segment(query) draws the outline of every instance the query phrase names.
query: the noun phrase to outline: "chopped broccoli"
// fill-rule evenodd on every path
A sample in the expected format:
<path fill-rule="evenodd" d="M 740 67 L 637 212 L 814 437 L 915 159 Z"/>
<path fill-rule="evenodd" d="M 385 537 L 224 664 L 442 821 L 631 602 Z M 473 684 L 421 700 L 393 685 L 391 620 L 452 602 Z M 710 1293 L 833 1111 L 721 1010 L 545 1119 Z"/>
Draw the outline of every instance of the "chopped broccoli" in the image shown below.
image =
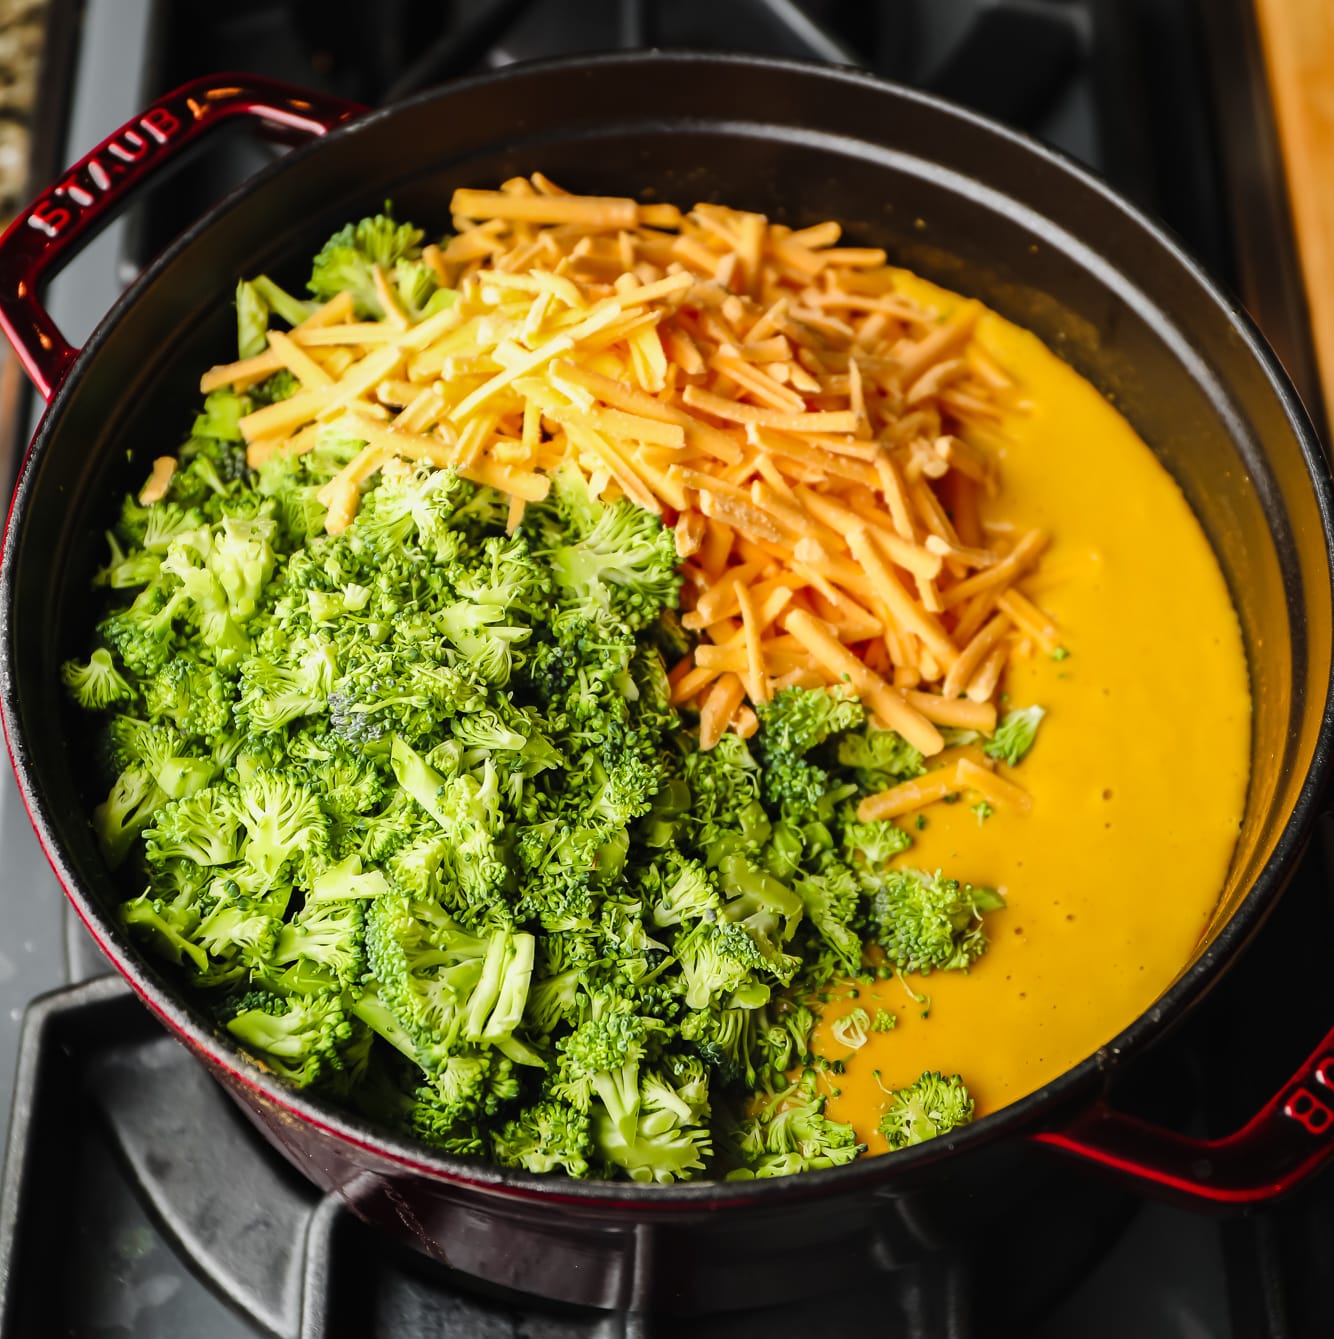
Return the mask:
<path fill-rule="evenodd" d="M 367 1062 L 371 1034 L 361 1022 L 349 1013 L 337 994 L 305 996 L 264 996 L 253 992 L 240 998 L 236 1010 L 225 1022 L 226 1029 L 277 1072 L 300 1086 L 315 1084 L 344 1087 L 353 1082 Z"/>
<path fill-rule="evenodd" d="M 185 859 L 202 866 L 230 865 L 240 857 L 240 817 L 234 790 L 226 785 L 209 786 L 181 799 L 166 804 L 154 814 L 153 825 L 144 832 L 147 857 L 154 862 Z"/>
<path fill-rule="evenodd" d="M 728 1172 L 728 1179 L 762 1179 L 806 1170 L 841 1166 L 853 1160 L 864 1151 L 851 1126 L 830 1120 L 824 1113 L 825 1097 L 817 1092 L 815 1071 L 807 1069 L 797 1081 L 759 1099 L 755 1111 L 740 1123 L 733 1135 L 733 1152 L 738 1165 Z"/>
<path fill-rule="evenodd" d="M 892 1092 L 878 1128 L 893 1150 L 901 1149 L 946 1133 L 971 1122 L 975 1105 L 957 1074 L 945 1079 L 939 1072 L 923 1072 L 915 1083 Z"/>
<path fill-rule="evenodd" d="M 918 972 L 966 968 L 984 952 L 987 942 L 982 927 L 983 913 L 1004 907 L 1003 899 L 993 891 L 946 878 L 938 871 L 933 875 L 918 870 L 906 869 L 886 872 L 871 899 L 870 916 L 877 939 L 889 960 L 902 970 Z"/>
<path fill-rule="evenodd" d="M 366 903 L 356 899 L 340 901 L 326 899 L 308 902 L 278 933 L 269 960 L 272 967 L 278 969 L 276 980 L 285 990 L 309 994 L 358 986 L 366 970 L 366 952 L 364 938 Z"/>
<path fill-rule="evenodd" d="M 203 410 L 195 419 L 192 431 L 192 437 L 210 438 L 230 442 L 244 441 L 239 420 L 251 411 L 252 403 L 248 397 L 226 389 L 210 392 L 205 398 Z"/>
<path fill-rule="evenodd" d="M 315 257 L 308 288 L 319 299 L 328 300 L 345 291 L 351 293 L 358 318 L 382 319 L 387 314 L 374 278 L 377 267 L 385 284 L 392 284 L 397 300 L 411 315 L 418 314 L 422 299 L 434 291 L 433 273 L 428 267 L 412 265 L 420 258 L 423 232 L 409 223 L 400 224 L 387 214 L 378 214 L 348 225 L 333 235 Z"/>
<path fill-rule="evenodd" d="M 270 313 L 276 315 L 290 326 L 297 326 L 309 316 L 317 304 L 304 302 L 292 296 L 267 276 L 262 275 L 251 281 L 239 281 L 236 292 L 238 343 L 238 356 L 243 359 L 255 356 L 266 348 Z"/>
<path fill-rule="evenodd" d="M 922 755 L 896 732 L 868 726 L 860 732 L 847 734 L 838 741 L 838 762 L 850 770 L 862 789 L 875 792 L 920 775 L 925 771 Z"/>
<path fill-rule="evenodd" d="M 1011 766 L 1017 765 L 1032 747 L 1039 726 L 1046 713 L 1042 706 L 1034 705 L 1027 708 L 1007 712 L 1001 721 L 993 738 L 983 746 L 983 752 L 990 757 L 1004 762 Z"/>
<path fill-rule="evenodd" d="M 591 1160 L 596 1156 L 590 1114 L 558 1099 L 546 1099 L 531 1105 L 496 1131 L 492 1140 L 492 1153 L 499 1164 L 543 1173 L 562 1169 L 576 1177 L 590 1176 Z"/>
<path fill-rule="evenodd" d="M 833 735 L 856 729 L 865 721 L 865 709 L 857 699 L 841 689 L 809 689 L 793 686 L 784 689 L 759 710 L 761 751 L 764 756 L 771 754 L 802 757 Z"/>
<path fill-rule="evenodd" d="M 240 359 L 252 358 L 263 352 L 267 345 L 269 308 L 251 282 L 243 280 L 237 283 L 235 298 L 237 322 L 237 354 Z"/>
<path fill-rule="evenodd" d="M 833 1023 L 829 1029 L 838 1042 L 852 1051 L 858 1050 L 866 1044 L 872 1025 L 871 1017 L 864 1008 L 856 1007 Z"/>
<path fill-rule="evenodd" d="M 608 619 L 636 631 L 651 624 L 665 607 L 674 607 L 680 583 L 673 535 L 657 518 L 624 499 L 606 507 L 592 500 L 581 472 L 564 466 L 557 472 L 554 491 L 567 516 L 578 518 L 572 527 L 573 537 L 553 546 L 548 555 L 559 598 L 582 617 L 594 622 Z"/>
<path fill-rule="evenodd" d="M 86 710 L 104 710 L 117 704 L 133 700 L 133 689 L 117 670 L 111 653 L 103 647 L 93 651 L 88 663 L 84 665 L 72 660 L 65 663 L 61 671 L 61 678 L 76 703 Z"/>

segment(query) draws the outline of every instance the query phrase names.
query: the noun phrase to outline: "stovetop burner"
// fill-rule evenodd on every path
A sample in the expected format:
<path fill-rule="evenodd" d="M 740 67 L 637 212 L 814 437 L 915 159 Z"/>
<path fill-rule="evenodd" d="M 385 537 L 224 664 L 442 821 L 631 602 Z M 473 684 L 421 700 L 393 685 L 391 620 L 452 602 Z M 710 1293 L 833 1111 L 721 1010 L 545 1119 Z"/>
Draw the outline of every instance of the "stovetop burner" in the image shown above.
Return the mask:
<path fill-rule="evenodd" d="M 1289 1204 L 1241 1219 L 1213 1220 L 1107 1190 L 1072 1167 L 1065 1181 L 1076 1230 L 1060 1229 L 1028 1263 L 1036 1287 L 1025 1296 L 1002 1243 L 978 1259 L 941 1258 L 914 1272 L 800 1307 L 689 1321 L 554 1309 L 489 1294 L 395 1248 L 295 1175 L 257 1136 L 203 1070 L 141 1010 L 66 909 L 7 775 L 0 785 L 0 916 L 0 1094 L 13 1113 L 0 1207 L 0 1339 L 57 1335 L 138 1339 L 340 1339 L 344 1336 L 570 1339 L 692 1332 L 699 1339 L 880 1330 L 915 1339 L 977 1339 L 1021 1333 L 1032 1338 L 1301 1339 L 1329 1332 L 1321 1288 L 1334 1252 L 1334 1186 L 1327 1177 Z M 550 54 L 653 45 L 751 51 L 850 64 L 942 94 L 1032 132 L 1088 163 L 1177 230 L 1208 267 L 1242 293 L 1313 408 L 1319 405 L 1302 291 L 1249 0 L 454 0 L 339 0 L 236 0 L 225 6 L 181 6 L 162 0 L 52 0 L 32 174 L 38 185 L 154 95 L 191 77 L 233 67 L 273 75 L 377 105 L 469 72 Z M 1137 1070 L 1138 1085 L 1171 1084 L 1197 1133 L 1218 1133 L 1237 1124 L 1284 1077 L 1334 1017 L 1334 978 L 1323 959 L 1334 929 L 1329 849 L 1319 842 L 1256 944 L 1200 1011 Z M 147 259 L 265 160 L 270 151 L 237 138 L 184 172 L 90 248 L 51 288 L 51 308 L 72 337 L 83 337 Z M 0 472 L 12 476 L 38 407 L 0 396 Z"/>

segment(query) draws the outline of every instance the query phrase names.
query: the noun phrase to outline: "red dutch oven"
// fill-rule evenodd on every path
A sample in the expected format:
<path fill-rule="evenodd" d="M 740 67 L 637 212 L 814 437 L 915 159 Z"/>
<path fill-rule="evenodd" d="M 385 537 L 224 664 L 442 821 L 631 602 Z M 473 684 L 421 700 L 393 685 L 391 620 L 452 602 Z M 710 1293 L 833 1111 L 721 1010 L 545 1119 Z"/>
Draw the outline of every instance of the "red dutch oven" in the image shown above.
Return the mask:
<path fill-rule="evenodd" d="M 1324 792 L 1331 740 L 1331 478 L 1294 390 L 1248 318 L 1166 234 L 1098 180 L 1042 145 L 960 109 L 856 73 L 765 59 L 651 52 L 512 67 L 375 112 L 247 75 L 223 75 L 178 88 L 109 137 L 17 220 L 0 241 L 0 322 L 48 406 L 24 462 L 10 510 L 0 570 L 0 699 L 14 770 L 44 850 L 89 931 L 146 1004 L 211 1070 L 260 1129 L 302 1172 L 367 1218 L 459 1271 L 546 1298 L 605 1307 L 686 1311 L 770 1303 L 841 1284 L 932 1252 L 1013 1234 L 1059 1172 L 1057 1150 L 1184 1201 L 1247 1205 L 1282 1193 L 1314 1173 L 1334 1149 L 1334 1031 L 1242 1130 L 1204 1142 L 1117 1112 L 1105 1098 L 1112 1079 L 1182 1018 L 1228 969 L 1279 897 L 1300 856 Z M 444 226 L 452 190 L 540 169 L 576 190 L 692 202 L 714 198 L 800 226 L 828 217 L 926 277 L 975 296 L 1036 334 L 1114 401 L 1177 479 L 1214 546 L 1242 621 L 1254 702 L 1250 793 L 1234 861 L 1209 932 L 1171 987 L 1130 1027 L 1046 1087 L 946 1138 L 837 1169 L 765 1182 L 642 1186 L 551 1178 L 444 1157 L 288 1087 L 249 1060 L 166 971 L 125 938 L 112 913 L 119 896 L 86 823 L 85 774 L 57 674 L 91 622 L 90 579 L 114 505 L 189 420 L 200 370 L 226 357 L 234 335 L 231 295 L 237 277 L 267 271 L 299 287 L 309 258 L 332 229 L 392 198 L 400 216 Z M 41 287 L 137 188 L 237 117 L 305 143 L 276 161 L 175 241 L 124 294 L 81 351 L 69 346 L 41 305 Z"/>

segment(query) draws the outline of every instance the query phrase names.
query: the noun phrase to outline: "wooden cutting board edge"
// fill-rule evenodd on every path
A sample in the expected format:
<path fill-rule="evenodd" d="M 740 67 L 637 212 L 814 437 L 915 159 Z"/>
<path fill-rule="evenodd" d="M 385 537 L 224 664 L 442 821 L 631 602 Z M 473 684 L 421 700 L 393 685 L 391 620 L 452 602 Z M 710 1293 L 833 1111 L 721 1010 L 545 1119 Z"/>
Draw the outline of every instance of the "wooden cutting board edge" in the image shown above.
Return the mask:
<path fill-rule="evenodd" d="M 1334 0 L 1254 0 L 1286 172 L 1290 204 L 1307 293 L 1313 339 L 1326 404 L 1334 407 Z"/>

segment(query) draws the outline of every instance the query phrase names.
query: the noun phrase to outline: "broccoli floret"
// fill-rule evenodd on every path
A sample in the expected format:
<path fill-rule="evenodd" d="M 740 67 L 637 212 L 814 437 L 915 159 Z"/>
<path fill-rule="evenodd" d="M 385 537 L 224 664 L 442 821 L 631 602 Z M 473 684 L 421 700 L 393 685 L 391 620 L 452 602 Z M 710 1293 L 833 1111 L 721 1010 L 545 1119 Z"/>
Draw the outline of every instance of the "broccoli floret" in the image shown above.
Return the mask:
<path fill-rule="evenodd" d="M 335 994 L 311 996 L 265 996 L 254 993 L 242 997 L 234 1014 L 225 1020 L 226 1029 L 277 1073 L 299 1086 L 316 1085 L 344 1089 L 352 1085 L 364 1070 L 369 1053 L 370 1030 L 348 1011 L 341 997 Z"/>
<path fill-rule="evenodd" d="M 230 615 L 240 623 L 249 620 L 255 612 L 261 591 L 272 573 L 275 561 L 273 542 L 276 525 L 270 517 L 247 519 L 226 517 L 213 536 L 212 550 L 208 558 L 209 568 L 225 592 Z"/>
<path fill-rule="evenodd" d="M 878 1129 L 893 1150 L 904 1148 L 944 1134 L 972 1121 L 975 1106 L 958 1074 L 944 1078 L 940 1072 L 923 1072 L 915 1083 L 892 1092 Z"/>
<path fill-rule="evenodd" d="M 131 673 L 138 676 L 153 675 L 165 665 L 173 654 L 171 617 L 175 609 L 161 581 L 156 579 L 142 590 L 131 605 L 110 615 L 97 625 L 97 632 Z"/>
<path fill-rule="evenodd" d="M 112 767 L 121 769 L 105 801 L 94 810 L 93 825 L 103 855 L 114 869 L 124 861 L 138 835 L 167 801 L 186 798 L 209 783 L 215 771 L 212 762 L 188 755 L 180 735 L 170 728 L 151 725 L 131 718 L 120 718 L 109 732 L 105 745 Z"/>
<path fill-rule="evenodd" d="M 337 671 L 334 655 L 327 645 L 316 642 L 302 642 L 285 648 L 290 663 L 278 663 L 274 659 L 258 654 L 251 655 L 240 666 L 240 694 L 235 703 L 235 716 L 242 727 L 260 733 L 279 730 L 298 718 L 326 709 Z"/>
<path fill-rule="evenodd" d="M 598 1131 L 604 1140 L 609 1129 L 626 1145 L 635 1138 L 640 1105 L 639 1072 L 651 1038 L 663 1028 L 658 1021 L 631 1013 L 628 1002 L 606 995 L 594 1000 L 592 1016 L 557 1044 L 560 1056 L 556 1093 L 582 1111 L 590 1111 L 599 1101 L 607 1124 Z"/>
<path fill-rule="evenodd" d="M 270 313 L 277 315 L 290 326 L 299 325 L 314 309 L 316 304 L 299 301 L 267 276 L 262 275 L 253 280 L 239 282 L 236 291 L 238 342 L 238 356 L 243 359 L 255 356 L 263 351 L 267 345 L 267 334 Z"/>
<path fill-rule="evenodd" d="M 290 398 L 300 389 L 301 383 L 288 369 L 282 369 L 251 388 L 248 393 L 254 405 L 260 407 Z"/>
<path fill-rule="evenodd" d="M 228 389 L 220 389 L 212 392 L 205 397 L 203 410 L 195 419 L 192 430 L 192 436 L 211 438 L 223 441 L 239 443 L 244 441 L 239 420 L 252 411 L 253 405 L 248 397 Z"/>
<path fill-rule="evenodd" d="M 237 342 L 238 358 L 247 359 L 262 353 L 267 346 L 267 336 L 269 317 L 269 308 L 251 282 L 243 280 L 238 282 L 235 295 L 235 302 L 237 321 Z"/>
<path fill-rule="evenodd" d="M 721 900 L 710 873 L 700 862 L 682 856 L 676 852 L 667 852 L 641 874 L 641 890 L 651 910 L 654 924 L 661 929 L 690 920 L 704 920 L 715 918 L 721 909 Z"/>
<path fill-rule="evenodd" d="M 419 467 L 411 473 L 381 481 L 365 497 L 347 534 L 354 549 L 391 563 L 402 555 L 403 547 L 411 542 L 434 561 L 451 568 L 462 559 L 466 546 L 465 531 L 467 510 L 485 490 L 477 489 L 452 471 Z M 325 434 L 319 439 L 327 452 L 335 443 Z M 355 450 L 364 444 L 355 442 Z"/>
<path fill-rule="evenodd" d="M 215 663 L 222 669 L 234 668 L 250 650 L 250 643 L 240 625 L 254 613 L 257 595 L 271 571 L 274 557 L 269 538 L 274 524 L 227 520 L 217 535 L 206 529 L 196 530 L 172 542 L 162 563 L 162 579 L 171 579 L 167 600 L 152 614 L 151 623 L 167 636 L 178 619 L 195 628 Z"/>
<path fill-rule="evenodd" d="M 327 300 L 344 291 L 351 292 L 358 318 L 384 319 L 385 311 L 374 281 L 374 271 L 377 266 L 387 280 L 400 260 L 411 262 L 419 258 L 423 232 L 410 224 L 400 224 L 387 214 L 378 214 L 345 226 L 329 239 L 315 258 L 308 287 L 318 299 Z"/>
<path fill-rule="evenodd" d="M 850 769 L 858 784 L 865 791 L 879 791 L 923 774 L 925 767 L 921 753 L 894 731 L 868 726 L 860 732 L 846 734 L 838 741 L 837 759 L 842 766 Z"/>
<path fill-rule="evenodd" d="M 352 747 L 373 744 L 392 730 L 409 743 L 437 734 L 441 726 L 482 703 L 479 687 L 452 667 L 436 663 L 418 651 L 416 657 L 407 661 L 392 650 L 367 651 L 364 647 L 356 659 L 342 667 L 344 671 L 328 695 L 329 729 Z"/>
<path fill-rule="evenodd" d="M 868 878 L 877 879 L 892 858 L 912 845 L 910 834 L 890 820 L 877 820 L 867 823 L 858 823 L 850 812 L 844 816 L 839 832 L 844 858 L 851 867 Z"/>
<path fill-rule="evenodd" d="M 114 532 L 106 532 L 109 554 L 107 564 L 95 574 L 93 586 L 105 586 L 113 590 L 124 590 L 144 586 L 154 581 L 160 573 L 160 555 L 131 546 L 128 550 L 122 546 Z"/>
<path fill-rule="evenodd" d="M 178 654 L 167 661 L 145 687 L 145 710 L 151 718 L 168 722 L 185 735 L 210 741 L 228 732 L 232 723 L 233 695 L 230 682 L 216 667 L 187 654 Z"/>
<path fill-rule="evenodd" d="M 983 913 L 1001 908 L 1005 902 L 996 892 L 923 871 L 907 869 L 886 872 L 871 900 L 870 913 L 876 938 L 890 961 L 903 970 L 927 973 L 935 969 L 965 969 L 985 951 L 987 942 L 983 929 Z"/>
<path fill-rule="evenodd" d="M 704 1170 L 712 1151 L 712 1137 L 708 1125 L 710 1113 L 708 1084 L 702 1064 L 694 1058 L 682 1058 L 670 1073 L 648 1072 L 641 1078 L 638 1113 L 633 1134 L 626 1138 L 619 1123 L 608 1113 L 599 1113 L 595 1121 L 595 1137 L 602 1152 L 612 1166 L 622 1169 L 633 1181 L 669 1184 Z"/>
<path fill-rule="evenodd" d="M 355 852 L 337 864 L 330 866 L 314 877 L 307 895 L 307 905 L 322 902 L 338 902 L 348 899 L 365 899 L 377 897 L 387 890 L 388 884 L 383 873 L 377 869 L 363 871 L 361 858 Z"/>
<path fill-rule="evenodd" d="M 308 870 L 323 867 L 329 848 L 328 825 L 317 799 L 310 789 L 285 774 L 264 769 L 240 781 L 236 805 L 247 834 L 242 856 L 268 883 L 276 882 L 283 871 L 295 866 Z"/>
<path fill-rule="evenodd" d="M 209 966 L 207 952 L 194 941 L 194 935 L 208 906 L 199 886 L 191 887 L 187 885 L 178 890 L 171 899 L 147 894 L 125 901 L 118 909 L 118 918 L 132 937 L 144 940 L 153 951 L 168 961 L 179 964 L 187 960 L 201 973 Z"/>
<path fill-rule="evenodd" d="M 791 687 L 780 691 L 770 703 L 760 706 L 760 731 L 757 737 L 757 751 L 763 764 L 763 793 L 766 801 L 787 816 L 802 820 L 824 813 L 838 792 L 827 768 L 806 757 L 833 735 L 860 727 L 866 716 L 861 703 L 840 690 Z"/>
<path fill-rule="evenodd" d="M 105 710 L 119 703 L 131 701 L 134 695 L 133 689 L 117 670 L 111 653 L 102 647 L 93 652 L 87 665 L 71 660 L 62 665 L 61 679 L 76 703 L 85 710 Z"/>
<path fill-rule="evenodd" d="M 815 1169 L 845 1165 L 864 1151 L 851 1126 L 833 1121 L 824 1114 L 825 1096 L 817 1092 L 815 1071 L 807 1069 L 797 1081 L 778 1092 L 759 1099 L 752 1114 L 740 1122 L 732 1138 L 732 1154 L 740 1165 L 728 1172 L 728 1179 L 761 1179 Z"/>
<path fill-rule="evenodd" d="M 861 902 L 861 888 L 853 872 L 835 860 L 827 860 L 820 872 L 807 875 L 796 880 L 793 885 L 801 898 L 808 918 L 836 956 L 844 975 L 854 975 L 858 970 L 862 955 L 862 939 L 858 925 Z"/>
<path fill-rule="evenodd" d="M 782 998 L 757 1013 L 751 1035 L 759 1081 L 763 1084 L 785 1086 L 789 1072 L 799 1066 L 808 1066 L 812 1059 L 811 1039 L 816 1023 L 816 1016 L 810 1007 Z"/>
<path fill-rule="evenodd" d="M 410 320 L 421 320 L 452 307 L 458 298 L 457 291 L 441 288 L 437 271 L 424 261 L 400 260 L 395 263 L 392 279 L 392 289 L 400 305 Z"/>
<path fill-rule="evenodd" d="M 685 760 L 684 779 L 691 798 L 689 817 L 694 830 L 693 842 L 714 862 L 724 854 L 740 850 L 758 851 L 769 838 L 772 828 L 758 796 L 761 776 L 758 764 L 742 739 L 728 732 L 710 751 L 690 753 Z"/>
<path fill-rule="evenodd" d="M 521 836 L 518 846 L 519 857 L 526 871 L 516 915 L 520 920 L 537 922 L 544 931 L 557 932 L 591 927 L 593 923 L 596 866 L 602 842 L 601 833 L 587 829 L 563 833 L 553 841 L 551 831 L 532 827 Z"/>
<path fill-rule="evenodd" d="M 417 1088 L 412 1121 L 413 1131 L 433 1142 L 461 1125 L 495 1117 L 519 1096 L 520 1088 L 511 1059 L 491 1048 L 470 1048 L 454 1053 Z"/>
<path fill-rule="evenodd" d="M 153 825 L 144 832 L 148 860 L 153 863 L 185 858 L 201 866 L 229 865 L 239 858 L 240 838 L 240 818 L 234 789 L 224 784 L 206 787 L 187 797 L 166 804 L 154 814 Z"/>
<path fill-rule="evenodd" d="M 141 766 L 132 766 L 125 769 L 117 778 L 105 800 L 94 809 L 93 827 L 102 855 L 113 868 L 118 867 L 126 858 L 136 837 L 148 825 L 154 814 L 169 798 L 146 769 Z"/>
<path fill-rule="evenodd" d="M 359 984 L 368 967 L 364 941 L 366 903 L 357 898 L 337 901 L 327 898 L 308 902 L 278 933 L 269 962 L 278 971 L 277 980 L 286 990 L 309 994 L 327 990 L 343 990 Z"/>
<path fill-rule="evenodd" d="M 983 746 L 983 752 L 989 757 L 1003 761 L 1011 766 L 1017 765 L 1032 747 L 1039 726 L 1046 713 L 1042 706 L 1034 705 L 1027 708 L 1007 712 L 1001 721 L 993 738 Z"/>
<path fill-rule="evenodd" d="M 544 1173 L 562 1169 L 576 1177 L 588 1177 L 596 1150 L 592 1134 L 592 1123 L 589 1113 L 558 1099 L 540 1101 L 527 1107 L 493 1134 L 491 1142 L 492 1155 L 503 1166 L 518 1167 L 535 1172 Z"/>
<path fill-rule="evenodd" d="M 444 850 L 452 886 L 460 891 L 460 903 L 469 905 L 492 894 L 508 878 L 508 868 L 496 839 L 503 823 L 496 772 L 489 762 L 484 765 L 482 779 L 467 773 L 446 779 L 398 736 L 394 737 L 390 762 L 399 785 L 449 834 L 450 842 Z"/>
<path fill-rule="evenodd" d="M 549 1036 L 564 1024 L 576 1026 L 583 1021 L 587 975 L 581 967 L 571 967 L 562 972 L 531 981 L 523 1021 L 525 1027 L 530 1034 L 542 1037 Z"/>
<path fill-rule="evenodd" d="M 507 613 L 503 608 L 475 603 L 469 600 L 457 602 L 442 609 L 438 616 L 441 630 L 458 653 L 461 663 L 482 682 L 502 686 L 509 681 L 512 668 L 514 648 L 523 644 L 530 636 L 531 630 L 524 626 L 507 623 Z"/>
<path fill-rule="evenodd" d="M 726 1002 L 747 986 L 746 998 L 757 1004 L 768 1000 L 768 984 L 757 980 L 758 975 L 771 971 L 771 962 L 744 925 L 729 922 L 699 924 L 675 938 L 673 949 L 685 988 L 684 997 L 687 1008 L 699 1010 Z"/>
<path fill-rule="evenodd" d="M 574 467 L 563 467 L 556 473 L 554 491 L 570 517 L 578 517 L 575 541 L 556 544 L 546 554 L 557 585 L 558 597 L 580 616 L 595 622 L 609 620 L 636 631 L 654 621 L 665 606 L 674 606 L 680 584 L 673 534 L 657 517 L 622 499 L 608 506 L 598 504 L 589 497 L 583 475 Z"/>
<path fill-rule="evenodd" d="M 865 710 L 856 698 L 839 689 L 810 689 L 794 686 L 783 689 L 759 709 L 760 731 L 758 739 L 762 758 L 803 757 L 831 736 L 859 728 L 865 722 Z"/>
<path fill-rule="evenodd" d="M 211 962 L 199 978 L 208 985 L 228 984 L 247 976 L 266 974 L 282 925 L 281 917 L 288 899 L 283 892 L 265 898 L 255 897 L 239 890 L 234 881 L 220 880 L 218 885 L 227 890 L 214 904 L 197 929 L 195 937 Z"/>
<path fill-rule="evenodd" d="M 423 1064 L 440 1064 L 461 1042 L 488 1043 L 526 1064 L 532 1053 L 512 1034 L 522 1019 L 534 959 L 535 943 L 532 935 L 499 929 L 484 937 L 472 935 L 435 905 L 415 900 L 392 888 L 375 899 L 366 920 L 366 947 L 371 972 L 378 984 L 379 997 L 413 1041 Z"/>

